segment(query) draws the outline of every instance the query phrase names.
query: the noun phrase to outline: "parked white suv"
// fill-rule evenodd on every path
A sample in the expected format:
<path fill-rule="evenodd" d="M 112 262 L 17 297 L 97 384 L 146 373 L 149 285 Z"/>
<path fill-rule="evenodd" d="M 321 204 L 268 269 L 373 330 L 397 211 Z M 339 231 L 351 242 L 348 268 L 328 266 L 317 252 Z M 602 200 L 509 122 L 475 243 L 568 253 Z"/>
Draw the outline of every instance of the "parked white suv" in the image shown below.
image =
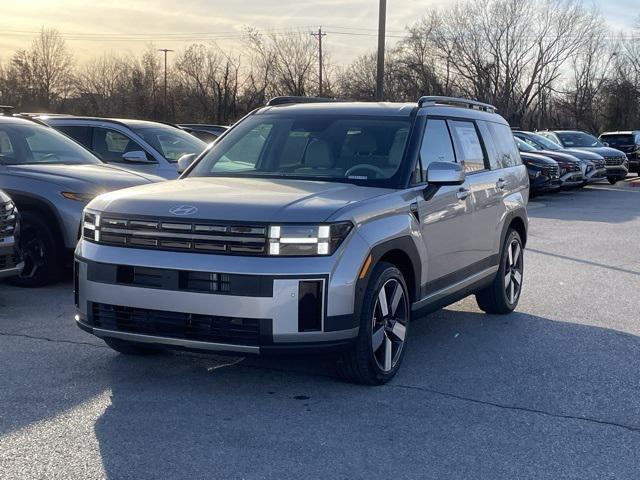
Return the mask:
<path fill-rule="evenodd" d="M 147 353 L 163 347 L 242 353 L 340 350 L 339 369 L 343 376 L 358 383 L 379 384 L 388 381 L 400 367 L 412 319 L 474 293 L 481 309 L 493 313 L 509 313 L 517 306 L 523 286 L 523 252 L 527 236 L 528 177 L 507 122 L 488 104 L 443 97 L 424 97 L 416 104 L 341 103 L 295 98 L 278 98 L 244 118 L 193 163 L 179 180 L 106 194 L 92 201 L 85 210 L 82 238 L 76 250 L 76 321 L 80 327 L 104 339 L 109 346 L 122 353 Z"/>

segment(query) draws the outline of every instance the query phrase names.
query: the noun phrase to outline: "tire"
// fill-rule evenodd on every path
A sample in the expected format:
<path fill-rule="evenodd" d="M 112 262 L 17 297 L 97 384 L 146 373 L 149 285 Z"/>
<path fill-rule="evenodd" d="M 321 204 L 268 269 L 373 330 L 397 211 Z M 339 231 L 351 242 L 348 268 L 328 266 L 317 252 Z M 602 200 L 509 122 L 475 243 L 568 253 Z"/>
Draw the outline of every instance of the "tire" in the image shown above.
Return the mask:
<path fill-rule="evenodd" d="M 103 338 L 104 342 L 113 350 L 121 354 L 133 356 L 153 355 L 158 353 L 162 350 L 157 347 L 147 346 L 149 345 L 112 338 Z"/>
<path fill-rule="evenodd" d="M 517 307 L 521 294 L 524 275 L 523 246 L 521 238 L 517 231 L 509 228 L 502 249 L 498 272 L 491 285 L 476 293 L 476 300 L 479 308 L 487 313 L 496 314 L 509 314 Z"/>
<path fill-rule="evenodd" d="M 40 287 L 53 282 L 60 277 L 62 264 L 62 249 L 52 229 L 43 216 L 34 212 L 26 211 L 21 214 L 21 231 L 19 244 L 25 263 L 25 267 L 20 275 L 9 280 L 11 284 L 21 287 L 30 288 Z"/>
<path fill-rule="evenodd" d="M 376 265 L 372 272 L 362 303 L 359 333 L 354 346 L 339 359 L 337 366 L 339 375 L 347 381 L 368 385 L 381 385 L 393 378 L 401 365 L 404 355 L 411 314 L 408 292 L 405 280 L 401 272 L 394 265 L 382 262 Z"/>
<path fill-rule="evenodd" d="M 616 177 L 607 177 L 607 179 L 611 185 L 612 185 L 616 184 L 619 179 Z"/>

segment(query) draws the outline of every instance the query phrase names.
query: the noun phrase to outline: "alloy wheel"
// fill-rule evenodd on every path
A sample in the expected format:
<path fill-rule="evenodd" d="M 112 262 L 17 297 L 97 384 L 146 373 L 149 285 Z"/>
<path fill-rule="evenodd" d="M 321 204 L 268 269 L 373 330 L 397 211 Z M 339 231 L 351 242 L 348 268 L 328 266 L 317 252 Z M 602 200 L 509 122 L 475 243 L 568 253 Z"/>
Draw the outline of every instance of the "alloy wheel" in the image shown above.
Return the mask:
<path fill-rule="evenodd" d="M 505 273 L 504 281 L 505 291 L 507 299 L 512 305 L 516 303 L 519 298 L 521 292 L 523 275 L 523 257 L 521 244 L 517 238 L 514 238 L 508 246 L 507 256 L 504 275 Z"/>
<path fill-rule="evenodd" d="M 389 372 L 395 367 L 399 360 L 404 346 L 409 316 L 409 308 L 407 298 L 403 287 L 397 279 L 389 279 L 378 291 L 372 319 L 372 348 L 374 358 L 379 368 L 384 372 Z"/>

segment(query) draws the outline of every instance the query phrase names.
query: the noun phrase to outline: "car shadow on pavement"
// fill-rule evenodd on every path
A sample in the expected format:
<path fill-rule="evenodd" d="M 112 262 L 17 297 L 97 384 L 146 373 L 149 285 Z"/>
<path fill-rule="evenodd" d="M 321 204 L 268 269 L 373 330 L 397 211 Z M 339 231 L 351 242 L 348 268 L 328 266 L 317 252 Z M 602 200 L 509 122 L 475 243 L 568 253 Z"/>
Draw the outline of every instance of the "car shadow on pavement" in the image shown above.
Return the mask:
<path fill-rule="evenodd" d="M 330 358 L 297 357 L 244 359 L 169 354 L 143 358 L 128 358 L 114 354 L 87 367 L 111 394 L 111 402 L 94 426 L 106 478 L 535 478 L 632 478 L 638 467 L 637 451 L 640 446 L 640 337 L 612 330 L 556 321 L 522 313 L 494 316 L 457 310 L 455 306 L 413 323 L 405 362 L 395 380 L 383 387 L 369 387 L 347 384 L 336 379 Z M 577 475 L 581 461 L 590 464 L 589 474 Z"/>

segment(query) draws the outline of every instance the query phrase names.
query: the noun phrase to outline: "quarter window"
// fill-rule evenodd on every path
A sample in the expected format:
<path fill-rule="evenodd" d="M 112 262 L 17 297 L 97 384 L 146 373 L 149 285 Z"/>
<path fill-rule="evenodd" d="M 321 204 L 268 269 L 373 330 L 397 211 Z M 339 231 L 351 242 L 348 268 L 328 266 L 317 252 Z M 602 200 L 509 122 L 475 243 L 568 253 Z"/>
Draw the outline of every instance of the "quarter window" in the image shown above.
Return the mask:
<path fill-rule="evenodd" d="M 517 166 L 521 164 L 519 152 L 512 133 L 510 129 L 507 125 L 494 123 L 490 122 L 488 126 L 491 132 L 498 155 L 499 162 L 502 168 L 507 168 Z"/>
<path fill-rule="evenodd" d="M 486 167 L 484 154 L 480 140 L 474 123 L 469 121 L 457 121 L 449 121 L 449 123 L 456 142 L 458 157 L 463 163 L 465 171 L 468 173 L 484 170 Z"/>

